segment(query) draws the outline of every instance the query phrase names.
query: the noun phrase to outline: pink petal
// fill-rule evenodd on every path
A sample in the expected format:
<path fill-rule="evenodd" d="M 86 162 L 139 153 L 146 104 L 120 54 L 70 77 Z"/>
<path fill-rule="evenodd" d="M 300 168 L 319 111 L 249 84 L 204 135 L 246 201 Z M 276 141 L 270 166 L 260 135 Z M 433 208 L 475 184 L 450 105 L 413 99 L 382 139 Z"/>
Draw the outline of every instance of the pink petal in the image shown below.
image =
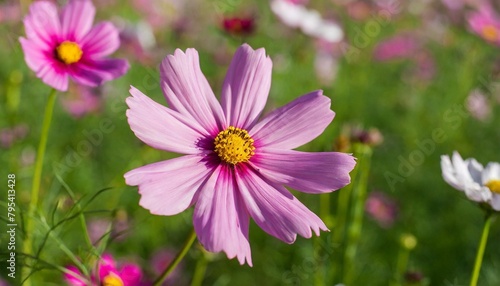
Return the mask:
<path fill-rule="evenodd" d="M 128 97 L 126 101 L 130 109 L 126 112 L 131 129 L 140 140 L 152 147 L 163 150 L 184 154 L 198 154 L 202 152 L 202 144 L 207 135 L 199 132 L 204 130 L 197 123 L 192 120 L 155 102 L 134 87 L 131 87 L 130 92 L 133 97 Z"/>
<path fill-rule="evenodd" d="M 64 275 L 64 279 L 67 284 L 71 286 L 86 286 L 86 285 L 85 281 L 80 279 L 75 276 L 68 273 L 65 273 Z M 82 274 L 78 268 L 74 266 L 69 266 L 65 268 L 75 273 L 76 275 L 80 275 L 81 276 Z"/>
<path fill-rule="evenodd" d="M 57 8 L 55 4 L 47 1 L 37 1 L 30 5 L 30 13 L 25 17 L 24 21 L 26 34 L 28 39 L 36 42 L 40 49 L 45 50 L 53 49 L 60 39 L 61 28 Z"/>
<path fill-rule="evenodd" d="M 236 187 L 231 169 L 225 165 L 220 165 L 214 172 L 200 191 L 199 197 L 195 207 L 193 219 L 194 221 L 194 227 L 200 242 L 208 251 L 215 252 L 224 251 L 229 259 L 237 257 L 241 265 L 246 261 L 252 267 L 251 254 L 248 237 L 249 217 L 238 193 Z"/>
<path fill-rule="evenodd" d="M 262 48 L 254 51 L 249 45 L 243 44 L 236 52 L 230 65 L 223 85 L 221 101 L 223 110 L 229 125 L 245 129 L 249 129 L 256 122 L 266 103 L 270 88 L 271 83 L 272 63 L 271 59 L 265 55 L 265 50 Z"/>
<path fill-rule="evenodd" d="M 189 116 L 198 122 L 211 134 L 217 134 L 220 130 L 225 128 L 225 120 L 220 106 L 208 82 L 200 69 L 198 52 L 194 49 L 187 49 L 185 53 L 177 49 L 173 55 L 168 55 L 162 62 L 160 68 L 162 88 L 168 103 L 171 108 L 186 116 Z"/>
<path fill-rule="evenodd" d="M 112 255 L 107 253 L 106 253 L 101 256 L 101 259 L 98 266 L 98 270 L 99 280 L 101 280 L 111 272 L 116 274 L 118 276 L 118 272 L 116 268 L 116 263 Z"/>
<path fill-rule="evenodd" d="M 83 38 L 90 30 L 92 26 L 95 14 L 95 8 L 90 0 L 70 0 L 66 6 L 63 9 L 61 16 L 62 30 L 62 34 L 65 40 L 80 42 Z"/>
<path fill-rule="evenodd" d="M 139 186 L 139 192 L 141 195 L 140 205 L 156 215 L 174 215 L 183 211 L 193 204 L 196 193 L 206 180 L 211 173 L 213 168 L 205 162 L 203 156 L 191 155 L 187 155 L 181 157 L 151 164 L 127 172 L 124 176 L 127 184 L 133 186 Z"/>
<path fill-rule="evenodd" d="M 122 268 L 119 275 L 123 282 L 124 282 L 124 286 L 133 286 L 140 285 L 140 281 L 142 277 L 142 271 L 140 267 L 134 264 L 124 264 Z"/>
<path fill-rule="evenodd" d="M 312 140 L 321 134 L 334 118 L 335 114 L 330 108 L 331 100 L 327 97 L 322 95 L 322 91 L 318 90 L 302 96 L 284 106 L 273 111 L 262 120 L 249 131 L 255 142 L 255 147 L 267 147 L 279 149 L 292 149 L 300 146 Z"/>
<path fill-rule="evenodd" d="M 23 38 L 19 38 L 22 47 L 26 63 L 34 72 L 38 72 L 44 64 L 45 65 L 50 64 L 51 60 L 46 51 L 43 51 L 37 43 L 36 41 L 31 40 Z"/>
<path fill-rule="evenodd" d="M 87 34 L 85 36 L 81 41 L 82 48 L 84 57 L 87 58 L 97 59 L 106 56 L 110 55 L 118 49 L 120 45 L 119 33 L 116 27 L 110 22 L 102 22 L 93 27 L 91 31 Z"/>
<path fill-rule="evenodd" d="M 63 66 L 55 60 L 47 61 L 47 64 L 41 66 L 37 72 L 37 77 L 41 78 L 44 83 L 60 91 L 67 91 L 68 87 L 68 76 L 67 72 Z"/>
<path fill-rule="evenodd" d="M 356 163 L 354 158 L 348 154 L 336 152 L 320 152 L 312 153 L 289 150 L 281 150 L 259 149 L 259 153 L 252 157 L 251 162 L 260 173 L 270 180 L 282 184 L 286 185 L 296 190 L 308 193 L 324 193 L 339 189 L 350 183 L 350 178 L 349 174 L 353 169 Z"/>
<path fill-rule="evenodd" d="M 321 230 L 328 230 L 320 218 L 313 213 L 301 203 L 288 191 L 283 186 L 273 185 L 250 168 L 240 168 L 236 170 L 236 179 L 240 192 L 248 211 L 259 227 L 268 233 L 287 243 L 294 243 L 297 234 L 309 239 L 312 235 L 311 228 L 317 236 Z"/>
<path fill-rule="evenodd" d="M 119 59 L 99 59 L 101 60 L 96 60 L 81 62 L 77 64 L 71 65 L 68 68 L 72 78 L 78 83 L 80 84 L 94 87 L 102 84 L 106 81 L 109 81 L 119 77 L 126 73 L 129 67 L 129 63 L 125 60 Z"/>

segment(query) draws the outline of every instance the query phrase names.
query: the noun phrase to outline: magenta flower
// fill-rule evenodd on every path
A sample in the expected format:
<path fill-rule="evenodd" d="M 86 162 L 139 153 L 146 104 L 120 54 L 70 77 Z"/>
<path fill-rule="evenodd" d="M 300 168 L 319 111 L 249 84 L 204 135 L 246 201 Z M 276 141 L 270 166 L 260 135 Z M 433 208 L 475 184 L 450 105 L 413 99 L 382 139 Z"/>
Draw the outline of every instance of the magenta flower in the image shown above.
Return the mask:
<path fill-rule="evenodd" d="M 493 8 L 490 4 L 485 3 L 481 5 L 478 11 L 476 11 L 470 14 L 467 19 L 469 25 L 473 32 L 480 36 L 487 41 L 496 45 L 500 45 L 500 16 L 495 12 Z"/>
<path fill-rule="evenodd" d="M 142 276 L 142 271 L 138 265 L 130 263 L 123 264 L 120 268 L 117 267 L 116 262 L 110 254 L 103 254 L 96 271 L 89 280 L 93 283 L 88 285 L 88 281 L 81 279 L 84 275 L 74 266 L 70 266 L 66 268 L 77 275 L 73 275 L 66 273 L 64 276 L 66 283 L 71 286 L 101 285 L 118 286 L 136 286 L 141 282 Z"/>
<path fill-rule="evenodd" d="M 255 29 L 255 21 L 253 17 L 229 17 L 227 18 L 223 18 L 222 21 L 222 27 L 227 33 L 235 35 L 249 35 L 253 33 Z"/>
<path fill-rule="evenodd" d="M 381 192 L 371 192 L 367 198 L 365 206 L 365 210 L 380 226 L 384 228 L 388 228 L 392 226 L 397 218 L 399 211 L 398 205 L 394 199 L 385 194 Z"/>
<path fill-rule="evenodd" d="M 331 192 L 350 183 L 349 173 L 355 165 L 355 159 L 347 154 L 333 152 L 315 153 L 299 152 L 292 149 L 307 143 L 322 133 L 335 116 L 330 107 L 330 99 L 322 95 L 322 91 L 311 92 L 272 112 L 259 121 L 260 115 L 266 103 L 271 83 L 272 63 L 263 48 L 255 51 L 245 43 L 237 51 L 231 63 L 222 88 L 221 105 L 217 100 L 201 70 L 197 51 L 189 48 L 185 53 L 179 50 L 165 58 L 161 65 L 161 84 L 170 109 L 153 101 L 135 88 L 131 87 L 127 113 L 129 124 L 137 137 L 154 148 L 185 154 L 181 157 L 140 167 L 125 174 L 126 184 L 138 187 L 141 195 L 140 205 L 157 215 L 175 215 L 194 205 L 194 227 L 200 242 L 209 251 L 215 252 L 224 251 L 229 258 L 237 257 L 240 263 L 252 265 L 248 237 L 250 216 L 266 232 L 288 243 L 294 243 L 297 234 L 307 238 L 311 237 L 313 231 L 318 235 L 321 230 L 327 230 L 324 223 L 293 196 L 284 186 L 312 194 Z"/>
<path fill-rule="evenodd" d="M 95 12 L 95 8 L 90 0 L 70 0 L 59 15 L 55 3 L 43 1 L 34 2 L 30 7 L 30 11 L 24 20 L 27 38 L 19 38 L 25 55 L 25 59 L 28 65 L 44 83 L 60 91 L 66 91 L 68 87 L 68 77 L 80 85 L 96 86 L 125 74 L 129 67 L 128 61 L 120 59 L 106 59 L 105 57 L 117 50 L 120 44 L 118 30 L 109 22 L 102 22 L 92 27 Z"/>
<path fill-rule="evenodd" d="M 379 61 L 383 61 L 413 58 L 420 49 L 420 45 L 417 38 L 410 34 L 399 34 L 383 41 L 379 43 L 376 47 L 374 51 L 374 58 Z"/>

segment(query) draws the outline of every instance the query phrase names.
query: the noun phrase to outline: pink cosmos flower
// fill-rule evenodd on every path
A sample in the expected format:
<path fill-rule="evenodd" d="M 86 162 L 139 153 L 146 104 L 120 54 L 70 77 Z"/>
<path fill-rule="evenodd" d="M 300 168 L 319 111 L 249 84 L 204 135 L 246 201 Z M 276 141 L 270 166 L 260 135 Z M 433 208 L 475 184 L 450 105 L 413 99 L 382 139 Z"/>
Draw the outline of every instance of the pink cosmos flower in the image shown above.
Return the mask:
<path fill-rule="evenodd" d="M 98 112 L 101 108 L 103 104 L 103 97 L 99 94 L 99 90 L 92 88 L 84 86 L 78 85 L 73 85 L 69 87 L 68 97 L 61 98 L 61 102 L 64 109 L 71 115 L 75 118 L 80 118 L 90 113 Z"/>
<path fill-rule="evenodd" d="M 185 154 L 181 157 L 144 166 L 124 174 L 127 185 L 139 186 L 140 205 L 156 215 L 175 215 L 194 205 L 194 227 L 200 242 L 209 251 L 215 252 L 224 251 L 229 258 L 237 257 L 240 263 L 252 265 L 248 235 L 250 217 L 265 231 L 287 243 L 294 243 L 297 234 L 307 238 L 312 237 L 312 231 L 319 235 L 320 230 L 328 230 L 321 219 L 304 206 L 283 185 L 307 193 L 320 194 L 341 188 L 350 182 L 349 173 L 355 165 L 355 160 L 351 155 L 334 152 L 309 153 L 291 150 L 310 141 L 322 133 L 336 115 L 330 108 L 330 99 L 318 91 L 311 92 L 272 112 L 259 121 L 260 115 L 266 103 L 271 84 L 272 62 L 263 49 L 254 50 L 244 43 L 237 51 L 231 63 L 222 87 L 221 104 L 217 100 L 200 68 L 198 53 L 195 49 L 176 50 L 174 55 L 168 55 L 161 64 L 161 85 L 170 109 L 155 102 L 134 87 L 130 89 L 131 96 L 126 101 L 130 108 L 127 112 L 128 122 L 137 137 L 154 148 Z"/>
<path fill-rule="evenodd" d="M 491 5 L 487 3 L 482 4 L 479 9 L 479 10 L 472 13 L 468 16 L 467 20 L 469 25 L 473 32 L 477 34 L 487 41 L 496 45 L 500 45 L 500 16 L 496 13 Z"/>
<path fill-rule="evenodd" d="M 222 27 L 227 33 L 235 35 L 249 35 L 253 33 L 255 29 L 255 21 L 253 17 L 226 17 L 222 19 Z"/>
<path fill-rule="evenodd" d="M 20 21 L 21 19 L 21 7 L 20 3 L 16 1 L 11 3 L 7 1 L 8 2 L 4 2 L 0 3 L 0 23 L 4 24 L 7 23 L 16 23 Z"/>
<path fill-rule="evenodd" d="M 98 265 L 96 273 L 94 273 L 90 279 L 92 283 L 91 285 L 112 285 L 135 286 L 140 284 L 142 277 L 142 271 L 138 265 L 131 263 L 125 263 L 119 268 L 117 267 L 116 262 L 110 254 L 103 254 Z M 79 278 L 85 276 L 74 266 L 70 266 L 66 268 L 77 275 L 72 275 L 67 273 L 64 275 L 64 279 L 69 286 L 84 286 L 89 285 L 87 281 Z"/>
<path fill-rule="evenodd" d="M 0 148 L 5 148 L 5 149 L 9 148 L 16 142 L 23 139 L 27 136 L 29 132 L 29 128 L 28 125 L 24 124 L 19 124 L 12 127 L 8 127 L 6 128 L 0 129 Z"/>
<path fill-rule="evenodd" d="M 368 197 L 366 201 L 365 208 L 366 212 L 383 228 L 387 228 L 391 227 L 394 223 L 398 215 L 399 210 L 396 201 L 382 192 L 371 192 Z"/>
<path fill-rule="evenodd" d="M 397 59 L 405 59 L 412 58 L 417 53 L 420 48 L 420 45 L 416 37 L 410 34 L 400 34 L 385 40 L 379 43 L 376 47 L 374 51 L 374 58 L 379 61 L 385 61 Z"/>
<path fill-rule="evenodd" d="M 95 8 L 90 0 L 70 0 L 59 15 L 55 3 L 44 1 L 37 1 L 30 6 L 30 10 L 24 21 L 27 38 L 19 38 L 25 55 L 25 59 L 28 65 L 44 83 L 60 91 L 67 91 L 69 77 L 78 84 L 90 86 L 97 86 L 106 81 L 114 79 L 124 74 L 129 68 L 128 61 L 120 59 L 106 59 L 105 57 L 117 50 L 120 44 L 118 30 L 109 22 L 102 22 L 92 27 L 95 12 Z"/>
<path fill-rule="evenodd" d="M 489 101 L 485 94 L 478 89 L 474 89 L 468 96 L 466 100 L 466 107 L 470 114 L 476 119 L 482 121 L 486 121 L 490 118 L 492 111 L 492 106 Z"/>

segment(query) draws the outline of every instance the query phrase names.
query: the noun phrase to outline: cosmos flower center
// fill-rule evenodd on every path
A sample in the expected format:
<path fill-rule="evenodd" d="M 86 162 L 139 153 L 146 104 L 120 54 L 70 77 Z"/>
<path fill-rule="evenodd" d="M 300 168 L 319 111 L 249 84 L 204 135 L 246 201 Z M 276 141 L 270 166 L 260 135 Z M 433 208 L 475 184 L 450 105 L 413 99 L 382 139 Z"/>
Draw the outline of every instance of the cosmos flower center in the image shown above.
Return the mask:
<path fill-rule="evenodd" d="M 81 58 L 83 53 L 80 47 L 77 43 L 69 41 L 63 41 L 56 49 L 57 58 L 61 61 L 66 64 L 72 64 L 78 62 Z"/>
<path fill-rule="evenodd" d="M 113 273 L 111 273 L 109 274 L 103 278 L 102 282 L 102 286 L 124 286 L 124 284 L 121 278 L 115 274 Z"/>
<path fill-rule="evenodd" d="M 230 126 L 225 130 L 221 131 L 217 136 L 214 141 L 214 150 L 222 161 L 234 165 L 241 162 L 247 162 L 254 154 L 255 147 L 253 145 L 254 141 L 251 137 L 246 130 Z"/>
<path fill-rule="evenodd" d="M 498 31 L 494 26 L 490 25 L 486 25 L 482 30 L 482 34 L 484 38 L 490 41 L 496 41 L 499 35 Z"/>
<path fill-rule="evenodd" d="M 487 187 L 494 193 L 500 194 L 500 180 L 490 180 L 484 185 Z"/>

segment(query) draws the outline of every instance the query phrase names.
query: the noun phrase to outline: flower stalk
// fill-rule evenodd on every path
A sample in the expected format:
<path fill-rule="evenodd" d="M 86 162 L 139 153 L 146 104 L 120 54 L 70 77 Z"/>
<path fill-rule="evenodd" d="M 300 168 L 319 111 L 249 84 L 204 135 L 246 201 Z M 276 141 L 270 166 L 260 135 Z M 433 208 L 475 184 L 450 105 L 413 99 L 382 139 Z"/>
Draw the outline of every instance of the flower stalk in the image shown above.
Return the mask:
<path fill-rule="evenodd" d="M 489 231 L 493 217 L 492 212 L 488 211 L 486 215 L 485 221 L 476 256 L 475 262 L 471 279 L 470 286 L 476 286 L 478 281 L 480 271 L 484 254 L 485 249 L 487 242 Z"/>
<path fill-rule="evenodd" d="M 177 266 L 187 253 L 196 239 L 196 234 L 194 230 L 195 229 L 193 229 L 187 239 L 181 250 L 176 256 L 174 259 L 166 268 L 155 281 L 154 280 L 153 286 L 159 286 L 163 283 L 170 273 L 174 271 Z"/>
<path fill-rule="evenodd" d="M 52 89 L 49 95 L 45 110 L 42 126 L 42 131 L 40 141 L 37 152 L 32 186 L 30 198 L 31 197 L 25 229 L 25 237 L 23 245 L 23 253 L 29 256 L 33 253 L 33 238 L 34 216 L 37 207 L 42 174 L 44 157 L 46 149 L 48 136 L 53 114 L 54 105 L 56 97 L 56 89 Z M 28 268 L 25 266 L 22 272 L 22 278 L 27 280 L 24 285 L 31 285 L 29 279 L 27 279 L 29 272 Z"/>
<path fill-rule="evenodd" d="M 351 217 L 352 218 L 347 230 L 347 243 L 344 255 L 344 262 L 343 266 L 344 274 L 343 279 L 346 285 L 352 285 L 354 273 L 354 262 L 359 242 L 361 235 L 366 197 L 367 185 L 370 171 L 372 151 L 370 146 L 363 144 L 355 144 L 354 149 L 355 153 L 359 159 L 359 171 L 358 176 L 353 184 Z"/>

